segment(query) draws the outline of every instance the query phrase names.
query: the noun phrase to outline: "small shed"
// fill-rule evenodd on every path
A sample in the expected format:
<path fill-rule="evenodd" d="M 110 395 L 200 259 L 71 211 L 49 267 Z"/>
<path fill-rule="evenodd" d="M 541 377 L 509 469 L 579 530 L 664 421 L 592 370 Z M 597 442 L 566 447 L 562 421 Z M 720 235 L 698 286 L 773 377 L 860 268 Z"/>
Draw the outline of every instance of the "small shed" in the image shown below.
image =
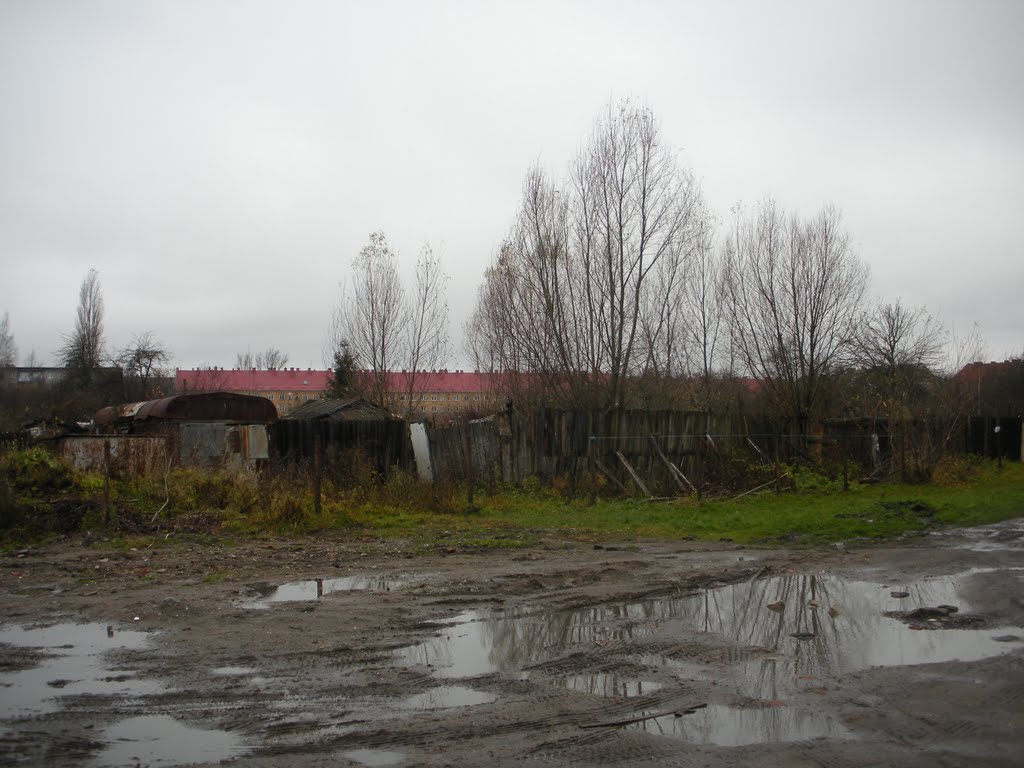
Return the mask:
<path fill-rule="evenodd" d="M 226 392 L 212 392 L 178 395 L 157 400 L 102 408 L 95 416 L 94 422 L 97 433 L 108 436 L 105 440 L 127 442 L 142 437 L 163 439 L 166 455 L 182 465 L 221 463 L 225 465 L 254 468 L 259 462 L 268 460 L 270 451 L 268 427 L 277 421 L 276 408 L 265 398 Z"/>
<path fill-rule="evenodd" d="M 364 399 L 355 398 L 351 399 L 329 399 L 309 401 L 291 410 L 283 419 L 292 420 L 309 420 L 354 421 L 387 421 L 395 419 L 389 411 Z"/>
<path fill-rule="evenodd" d="M 276 455 L 287 461 L 304 462 L 312 459 L 318 446 L 327 463 L 336 462 L 343 454 L 356 450 L 372 461 L 378 473 L 385 474 L 394 466 L 408 467 L 411 455 L 407 427 L 404 421 L 383 408 L 363 399 L 355 398 L 310 401 L 292 410 L 271 428 L 271 441 Z"/>

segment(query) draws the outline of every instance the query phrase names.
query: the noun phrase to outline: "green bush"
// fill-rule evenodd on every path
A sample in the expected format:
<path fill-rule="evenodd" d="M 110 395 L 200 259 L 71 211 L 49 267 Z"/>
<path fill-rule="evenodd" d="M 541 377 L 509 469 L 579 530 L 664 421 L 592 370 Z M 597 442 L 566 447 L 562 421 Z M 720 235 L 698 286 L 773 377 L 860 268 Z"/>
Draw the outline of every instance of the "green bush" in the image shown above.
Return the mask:
<path fill-rule="evenodd" d="M 40 447 L 35 447 L 7 452 L 0 457 L 0 473 L 6 476 L 14 492 L 48 493 L 68 489 L 74 485 L 74 476 L 71 467 L 58 457 Z"/>

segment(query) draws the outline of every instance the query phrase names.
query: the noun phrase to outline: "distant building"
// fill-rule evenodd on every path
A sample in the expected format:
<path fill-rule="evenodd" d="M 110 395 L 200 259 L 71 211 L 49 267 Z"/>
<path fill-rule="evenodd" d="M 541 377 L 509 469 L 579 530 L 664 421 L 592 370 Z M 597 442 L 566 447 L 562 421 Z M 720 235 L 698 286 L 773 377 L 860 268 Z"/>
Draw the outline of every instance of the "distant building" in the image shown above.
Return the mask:
<path fill-rule="evenodd" d="M 5 367 L 0 369 L 0 383 L 3 387 L 12 389 L 22 387 L 47 387 L 56 385 L 64 379 L 67 372 L 65 368 L 53 367 Z"/>
<path fill-rule="evenodd" d="M 207 369 L 176 370 L 175 388 L 178 393 L 224 391 L 267 398 L 273 403 L 279 415 L 284 415 L 297 406 L 310 401 L 321 399 L 330 383 L 331 371 L 293 368 L 277 370 L 248 370 L 213 368 Z"/>
<path fill-rule="evenodd" d="M 413 418 L 426 418 L 441 422 L 450 421 L 465 415 L 473 416 L 490 413 L 500 407 L 501 399 L 496 391 L 496 379 L 493 374 L 474 371 L 442 371 L 422 371 L 411 374 L 405 371 L 388 373 L 388 387 L 392 400 L 390 405 L 393 410 L 400 413 L 410 412 Z M 410 397 L 410 377 L 412 377 L 412 388 Z"/>
<path fill-rule="evenodd" d="M 501 400 L 493 386 L 495 379 L 490 373 L 442 370 L 417 372 L 413 375 L 405 371 L 387 373 L 388 402 L 380 404 L 397 414 L 410 413 L 414 419 L 429 419 L 440 422 L 450 421 L 465 415 L 473 416 L 492 412 L 500 406 Z M 323 399 L 333 377 L 333 371 L 292 368 L 277 370 L 231 370 L 214 368 L 206 369 L 177 370 L 175 378 L 175 387 L 178 392 L 226 391 L 268 398 L 281 416 L 306 403 Z M 358 372 L 356 378 L 368 378 L 369 372 Z"/>

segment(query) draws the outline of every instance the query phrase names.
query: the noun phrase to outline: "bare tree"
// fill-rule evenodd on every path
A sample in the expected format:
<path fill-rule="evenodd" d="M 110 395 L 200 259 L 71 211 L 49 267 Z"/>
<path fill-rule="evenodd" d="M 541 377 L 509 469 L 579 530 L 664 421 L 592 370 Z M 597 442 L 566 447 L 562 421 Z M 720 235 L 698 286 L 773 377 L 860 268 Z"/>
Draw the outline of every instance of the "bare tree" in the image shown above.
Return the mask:
<path fill-rule="evenodd" d="M 240 370 L 279 370 L 285 367 L 288 361 L 288 355 L 273 347 L 269 347 L 264 351 L 254 354 L 250 350 L 236 355 L 236 367 Z"/>
<path fill-rule="evenodd" d="M 442 267 L 441 262 L 427 243 L 422 247 L 414 271 L 414 283 L 409 310 L 408 337 L 405 344 L 407 356 L 406 397 L 403 412 L 407 418 L 418 408 L 416 380 L 420 371 L 439 369 L 446 364 L 449 354 L 448 310 L 446 286 L 448 278 Z"/>
<path fill-rule="evenodd" d="M 14 337 L 10 330 L 9 312 L 5 311 L 2 320 L 0 320 L 0 366 L 13 366 L 16 364 L 17 352 L 17 347 L 15 343 Z"/>
<path fill-rule="evenodd" d="M 95 371 L 101 367 L 104 357 L 105 340 L 103 327 L 104 305 L 97 271 L 91 268 L 81 286 L 74 333 L 64 336 L 63 344 L 58 354 L 60 365 L 68 370 L 68 374 L 72 381 L 78 384 L 89 384 Z"/>
<path fill-rule="evenodd" d="M 335 351 L 339 351 L 342 339 L 348 344 L 350 354 L 368 369 L 369 374 L 368 393 L 377 403 L 390 404 L 389 371 L 405 359 L 409 315 L 405 291 L 399 276 L 396 255 L 389 245 L 383 233 L 378 231 L 370 234 L 370 241 L 353 261 L 350 289 L 334 312 L 331 334 Z"/>
<path fill-rule="evenodd" d="M 258 354 L 256 358 L 256 364 L 258 368 L 269 370 L 279 370 L 283 368 L 287 365 L 289 359 L 288 355 L 273 347 L 269 347 L 263 352 Z"/>
<path fill-rule="evenodd" d="M 124 399 L 129 401 L 148 399 L 156 394 L 152 388 L 154 378 L 162 374 L 162 367 L 171 359 L 167 350 L 150 330 L 139 336 L 134 336 L 131 344 L 115 353 L 114 362 L 122 371 L 122 379 L 124 391 Z"/>
<path fill-rule="evenodd" d="M 679 166 L 674 153 L 660 141 L 659 126 L 649 110 L 625 103 L 611 107 L 595 124 L 590 140 L 573 163 L 565 189 L 557 187 L 537 168 L 527 173 L 521 206 L 512 229 L 487 272 L 470 325 L 478 368 L 484 363 L 509 373 L 509 381 L 519 381 L 567 402 L 606 406 L 625 405 L 629 379 L 649 371 L 670 371 L 676 366 L 678 325 L 672 315 L 679 304 L 687 256 L 693 242 L 701 192 L 689 172 Z"/>
<path fill-rule="evenodd" d="M 916 416 L 927 416 L 936 391 L 940 367 L 945 355 L 946 332 L 923 307 L 908 308 L 898 300 L 893 303 L 880 303 L 862 314 L 853 344 L 853 360 L 860 368 L 859 377 L 862 382 L 862 400 L 872 417 L 884 419 L 892 455 L 898 457 L 901 473 L 905 476 L 907 472 L 908 421 Z"/>
<path fill-rule="evenodd" d="M 714 217 L 710 212 L 705 211 L 698 218 L 687 278 L 684 284 L 685 322 L 686 342 L 695 359 L 694 369 L 700 380 L 700 398 L 697 406 L 703 409 L 710 409 L 713 397 L 713 380 L 721 353 L 720 345 L 725 309 L 722 260 L 715 244 L 716 227 Z"/>
<path fill-rule="evenodd" d="M 922 307 L 908 308 L 898 300 L 893 303 L 880 303 L 861 317 L 859 331 L 854 339 L 853 348 L 854 360 L 872 379 L 872 385 L 878 397 L 874 398 L 888 419 L 902 418 L 907 415 L 912 401 L 923 396 L 922 388 L 938 373 L 946 354 L 946 330 Z"/>
<path fill-rule="evenodd" d="M 828 206 L 806 223 L 794 216 L 788 219 L 772 200 L 767 200 L 753 217 L 740 221 L 727 246 L 727 284 L 730 312 L 734 325 L 733 342 L 749 374 L 759 379 L 781 415 L 792 419 L 804 434 L 812 419 L 820 417 L 820 408 L 827 379 L 851 351 L 868 281 L 868 269 L 852 251 L 849 235 L 842 229 L 839 211 Z"/>
<path fill-rule="evenodd" d="M 413 272 L 413 282 L 408 292 L 399 275 L 398 258 L 382 232 L 375 232 L 353 262 L 350 287 L 333 311 L 325 354 L 334 369 L 338 384 L 332 391 L 363 395 L 410 416 L 417 406 L 417 378 L 421 371 L 440 368 L 447 362 L 449 351 L 447 277 L 439 258 L 428 243 L 422 247 Z M 357 366 L 363 367 L 367 374 L 358 375 Z M 402 376 L 392 375 L 399 370 L 404 371 Z"/>

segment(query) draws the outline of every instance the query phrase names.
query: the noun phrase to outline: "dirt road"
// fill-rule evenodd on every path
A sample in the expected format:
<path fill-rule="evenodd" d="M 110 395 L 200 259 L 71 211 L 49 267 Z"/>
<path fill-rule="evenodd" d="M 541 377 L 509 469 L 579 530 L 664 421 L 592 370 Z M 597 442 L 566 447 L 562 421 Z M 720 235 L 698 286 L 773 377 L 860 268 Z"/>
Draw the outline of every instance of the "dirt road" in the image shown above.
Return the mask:
<path fill-rule="evenodd" d="M 1010 766 L 1024 763 L 1024 519 L 994 527 L 923 537 L 893 547 L 780 551 L 686 542 L 655 542 L 603 547 L 550 540 L 527 551 L 411 555 L 399 544 L 278 541 L 237 545 L 184 545 L 116 552 L 69 541 L 0 557 L 0 763 L 7 765 L 163 765 L 220 763 L 254 766 L 510 765 L 807 766 Z"/>

